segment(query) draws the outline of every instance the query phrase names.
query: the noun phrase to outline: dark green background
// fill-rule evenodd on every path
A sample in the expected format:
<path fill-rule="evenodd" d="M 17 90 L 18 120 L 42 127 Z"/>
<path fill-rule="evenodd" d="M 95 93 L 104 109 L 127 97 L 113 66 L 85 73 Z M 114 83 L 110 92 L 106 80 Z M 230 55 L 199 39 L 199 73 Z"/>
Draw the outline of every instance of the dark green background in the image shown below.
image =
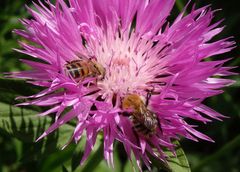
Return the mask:
<path fill-rule="evenodd" d="M 52 134 L 46 139 L 34 144 L 34 140 L 51 122 L 50 118 L 46 120 L 42 119 L 34 118 L 34 114 L 38 111 L 42 111 L 42 108 L 32 107 L 25 109 L 16 108 L 9 106 L 17 102 L 13 99 L 18 95 L 29 95 L 39 90 L 39 88 L 34 88 L 20 81 L 11 81 L 0 78 L 0 172 L 17 171 L 25 172 L 40 171 L 94 171 L 98 172 L 105 171 L 113 171 L 107 168 L 106 163 L 98 157 L 91 156 L 84 167 L 78 167 L 79 162 L 82 155 L 81 152 L 84 147 L 81 142 L 77 147 L 74 143 L 61 152 L 59 145 L 63 145 L 69 137 L 73 128 L 71 124 L 65 126 L 58 132 Z M 213 172 L 240 172 L 240 119 L 239 92 L 240 80 L 238 76 L 231 77 L 236 80 L 236 84 L 225 89 L 225 93 L 207 100 L 206 104 L 223 114 L 230 117 L 223 122 L 215 121 L 207 125 L 203 125 L 199 123 L 192 123 L 199 125 L 199 130 L 205 133 L 215 140 L 216 143 L 212 143 L 201 141 L 197 143 L 187 140 L 182 140 L 182 145 L 190 163 L 192 171 Z M 31 1 L 15 0 L 0 0 L 0 72 L 16 71 L 28 69 L 28 68 L 17 60 L 20 58 L 30 58 L 14 51 L 11 48 L 18 48 L 17 41 L 23 39 L 12 33 L 13 29 L 22 27 L 18 21 L 18 18 L 29 17 L 23 4 L 31 5 Z M 222 9 L 222 11 L 217 12 L 215 20 L 226 18 L 222 25 L 227 25 L 224 31 L 214 39 L 218 39 L 230 36 L 234 36 L 238 46 L 240 39 L 240 1 L 236 0 L 219 0 L 215 1 L 203 0 L 196 1 L 197 7 L 203 6 L 211 3 L 213 9 Z M 116 144 L 115 149 L 116 171 L 132 171 L 131 167 L 124 154 L 121 145 Z M 238 66 L 240 63 L 240 57 L 239 47 L 229 53 L 219 56 L 219 58 L 233 57 L 235 58 L 226 64 L 232 66 Z M 178 0 L 170 18 L 170 20 L 176 16 L 179 11 L 186 2 L 185 0 Z M 239 68 L 234 70 L 239 73 Z"/>

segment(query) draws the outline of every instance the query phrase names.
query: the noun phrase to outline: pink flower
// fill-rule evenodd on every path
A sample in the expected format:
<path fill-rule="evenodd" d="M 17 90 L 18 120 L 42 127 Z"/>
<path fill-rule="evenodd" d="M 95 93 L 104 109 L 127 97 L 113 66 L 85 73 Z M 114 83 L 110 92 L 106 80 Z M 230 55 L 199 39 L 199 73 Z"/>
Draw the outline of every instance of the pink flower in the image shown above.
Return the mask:
<path fill-rule="evenodd" d="M 81 162 L 86 159 L 93 148 L 98 134 L 102 131 L 104 139 L 104 156 L 110 166 L 113 166 L 113 144 L 116 140 L 122 143 L 130 159 L 132 152 L 135 156 L 139 166 L 141 160 L 150 168 L 150 161 L 147 152 L 164 161 L 166 156 L 161 147 L 165 147 L 173 151 L 174 147 L 171 140 L 183 137 L 196 141 L 200 139 L 214 141 L 198 131 L 184 120 L 189 118 L 206 123 L 214 119 L 220 120 L 223 116 L 201 103 L 206 98 L 222 93 L 221 88 L 232 84 L 232 80 L 220 78 L 218 77 L 235 74 L 229 71 L 233 67 L 222 67 L 227 60 L 208 61 L 209 57 L 230 51 L 235 43 L 228 38 L 217 41 L 211 41 L 213 37 L 219 34 L 224 28 L 218 25 L 222 22 L 212 23 L 215 12 L 208 6 L 192 10 L 188 15 L 184 16 L 185 10 L 170 24 L 166 21 L 176 1 L 172 0 L 108 0 L 103 1 L 97 0 L 69 0 L 70 8 L 61 0 L 57 0 L 56 5 L 46 2 L 47 6 L 39 2 L 40 5 L 34 4 L 37 10 L 28 9 L 34 19 L 25 19 L 21 21 L 26 29 L 14 31 L 32 43 L 20 42 L 23 49 L 18 51 L 36 58 L 38 62 L 27 60 L 21 60 L 33 68 L 33 70 L 14 73 L 10 77 L 27 79 L 31 84 L 43 87 L 43 91 L 35 95 L 28 97 L 29 101 L 20 105 L 50 106 L 49 110 L 38 115 L 44 117 L 54 112 L 56 121 L 37 139 L 39 140 L 71 120 L 77 118 L 77 124 L 71 138 L 77 143 L 85 131 L 87 139 L 85 152 Z M 133 109 L 123 113 L 122 101 L 129 94 L 138 94 L 144 103 L 151 92 L 152 94 L 146 107 L 151 112 L 155 114 L 159 124 L 154 134 L 149 137 L 139 134 L 133 127 L 134 123 L 130 119 Z M 104 70 L 104 77 L 100 79 L 96 76 L 88 76 L 79 80 L 74 79 L 73 75 L 67 73 L 66 65 L 84 57 L 90 61 L 94 59 Z M 62 114 L 66 108 L 71 109 L 66 113 Z M 159 150 L 157 154 L 152 148 Z"/>

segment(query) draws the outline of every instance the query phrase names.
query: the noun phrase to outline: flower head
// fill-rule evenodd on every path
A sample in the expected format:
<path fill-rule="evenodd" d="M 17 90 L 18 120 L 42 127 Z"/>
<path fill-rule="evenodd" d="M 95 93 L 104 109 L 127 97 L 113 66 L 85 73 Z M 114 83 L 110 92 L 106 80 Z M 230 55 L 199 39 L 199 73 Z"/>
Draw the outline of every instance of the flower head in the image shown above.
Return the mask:
<path fill-rule="evenodd" d="M 187 123 L 185 119 L 189 118 L 206 123 L 214 119 L 221 119 L 223 116 L 201 103 L 206 98 L 222 93 L 221 87 L 230 85 L 234 81 L 218 77 L 234 74 L 229 71 L 232 67 L 222 67 L 227 60 L 208 61 L 209 57 L 227 52 L 233 48 L 234 42 L 228 38 L 217 41 L 211 41 L 213 37 L 220 33 L 224 28 L 219 26 L 221 22 L 212 23 L 215 12 L 208 6 L 192 10 L 188 15 L 184 15 L 186 8 L 171 24 L 166 21 L 176 1 L 172 0 L 105 0 L 104 2 L 97 0 L 69 0 L 69 7 L 61 0 L 57 0 L 55 5 L 50 2 L 35 4 L 36 10 L 28 8 L 33 18 L 21 20 L 26 30 L 16 30 L 15 32 L 33 43 L 19 42 L 24 50 L 16 50 L 38 59 L 39 61 L 21 60 L 33 68 L 33 70 L 13 73 L 11 77 L 23 78 L 35 85 L 43 87 L 43 91 L 27 98 L 31 100 L 20 105 L 50 106 L 49 110 L 38 115 L 43 116 L 55 113 L 55 121 L 39 138 L 43 138 L 61 126 L 73 119 L 77 119 L 77 125 L 71 138 L 78 142 L 86 131 L 86 147 L 82 162 L 87 158 L 95 143 L 97 135 L 102 131 L 104 139 L 104 156 L 109 165 L 113 165 L 113 144 L 115 140 L 121 141 L 130 159 L 133 152 L 139 165 L 140 159 L 149 167 L 150 161 L 147 152 L 164 161 L 166 156 L 163 151 L 162 146 L 174 151 L 173 139 L 177 139 L 181 136 L 193 140 L 201 139 L 212 141 L 209 137 L 195 130 L 193 126 Z M 141 107 L 131 105 L 129 109 L 123 109 L 123 99 L 130 95 L 139 95 Z M 150 130 L 147 126 L 155 125 L 154 132 L 149 137 L 136 130 L 137 124 L 146 130 Z M 154 120 L 158 120 L 158 124 L 150 123 Z M 70 109 L 65 113 L 66 108 Z"/>

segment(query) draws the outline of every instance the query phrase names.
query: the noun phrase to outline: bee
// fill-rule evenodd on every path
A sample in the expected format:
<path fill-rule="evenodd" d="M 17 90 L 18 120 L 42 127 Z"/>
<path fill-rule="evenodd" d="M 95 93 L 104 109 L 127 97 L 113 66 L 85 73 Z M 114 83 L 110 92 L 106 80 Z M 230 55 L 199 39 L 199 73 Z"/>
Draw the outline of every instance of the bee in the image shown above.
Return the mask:
<path fill-rule="evenodd" d="M 76 81 L 80 81 L 86 78 L 87 77 L 97 77 L 97 79 L 103 79 L 105 75 L 105 71 L 104 67 L 100 64 L 94 59 L 89 59 L 85 58 L 85 59 L 74 60 L 65 64 L 64 69 L 65 74 L 69 77 L 73 78 Z"/>
<path fill-rule="evenodd" d="M 127 113 L 131 116 L 129 117 L 133 125 L 134 130 L 138 133 L 148 138 L 156 133 L 156 132 L 158 125 L 160 128 L 160 124 L 157 117 L 155 113 L 148 109 L 146 104 L 145 104 L 140 96 L 136 94 L 129 94 L 123 98 L 122 104 L 122 108 L 124 111 L 131 110 L 133 111 Z"/>

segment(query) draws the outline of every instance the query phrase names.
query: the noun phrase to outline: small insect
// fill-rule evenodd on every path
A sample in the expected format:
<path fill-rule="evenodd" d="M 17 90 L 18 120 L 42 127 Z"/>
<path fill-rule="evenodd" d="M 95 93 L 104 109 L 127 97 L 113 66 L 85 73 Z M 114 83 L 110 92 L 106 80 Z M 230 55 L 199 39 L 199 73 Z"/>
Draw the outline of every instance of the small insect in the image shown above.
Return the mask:
<path fill-rule="evenodd" d="M 148 138 L 156 133 L 157 127 L 159 126 L 160 128 L 160 124 L 155 113 L 149 110 L 139 95 L 135 94 L 129 94 L 123 98 L 122 104 L 122 108 L 124 111 L 131 110 L 133 111 L 128 113 L 130 114 L 130 117 L 129 117 L 133 124 L 133 127 L 137 133 L 139 133 Z"/>
<path fill-rule="evenodd" d="M 87 77 L 97 77 L 97 79 L 103 79 L 105 75 L 105 71 L 104 67 L 95 60 L 93 59 L 80 59 L 78 60 L 74 60 L 65 64 L 64 69 L 65 74 L 70 77 L 77 81 L 80 81 Z"/>

